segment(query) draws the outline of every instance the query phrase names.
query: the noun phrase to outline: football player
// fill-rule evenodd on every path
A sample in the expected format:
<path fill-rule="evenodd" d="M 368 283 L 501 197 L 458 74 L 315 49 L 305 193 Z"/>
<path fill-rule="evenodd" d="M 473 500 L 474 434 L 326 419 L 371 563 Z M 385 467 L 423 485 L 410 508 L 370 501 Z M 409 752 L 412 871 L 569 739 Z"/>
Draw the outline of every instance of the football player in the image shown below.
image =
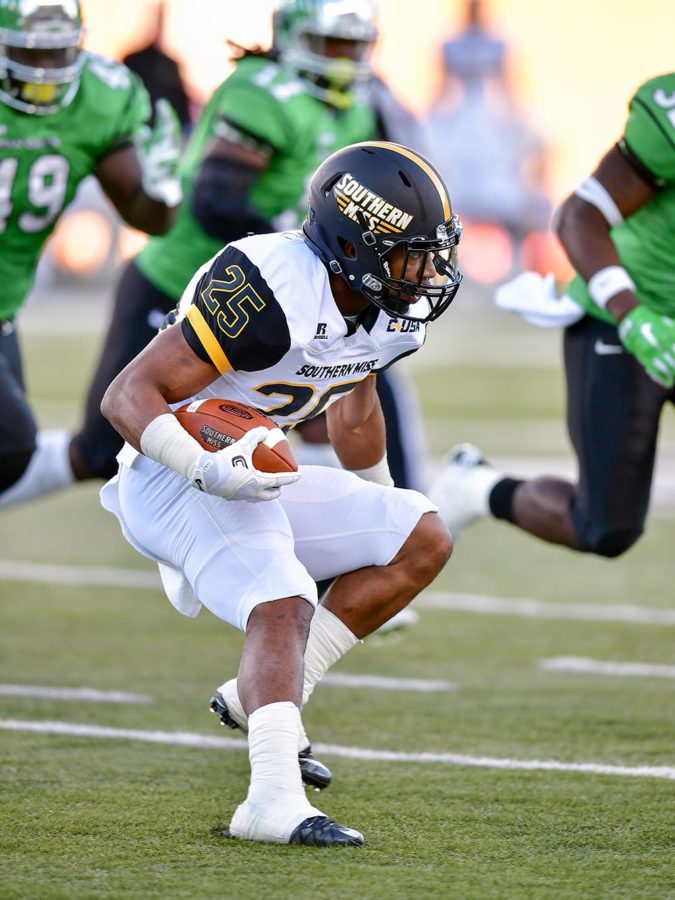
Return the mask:
<path fill-rule="evenodd" d="M 0 283 L 0 405 L 4 413 L 0 425 L 0 506 L 24 496 L 27 484 L 66 484 L 71 478 L 62 454 L 52 452 L 49 435 L 45 444 L 36 443 L 36 423 L 26 399 L 21 355 L 15 317 L 30 290 L 41 250 L 83 178 L 93 173 L 123 218 L 135 228 L 161 234 L 171 225 L 181 194 L 176 172 L 180 136 L 178 122 L 169 104 L 158 103 L 156 123 L 152 132 L 144 125 L 151 111 L 147 94 L 138 80 L 123 65 L 81 50 L 82 22 L 78 0 L 0 0 Z"/>
<path fill-rule="evenodd" d="M 251 779 L 248 795 L 230 821 L 230 835 L 251 840 L 321 846 L 362 844 L 362 834 L 335 822 L 310 804 L 303 790 L 298 760 L 307 744 L 299 710 L 327 669 L 353 646 L 404 607 L 435 578 L 451 554 L 451 540 L 432 503 L 420 493 L 389 486 L 383 418 L 375 389 L 376 374 L 423 345 L 427 324 L 448 309 L 461 281 L 455 256 L 461 230 L 445 186 L 430 162 L 399 144 L 365 142 L 335 152 L 317 170 L 311 181 L 308 213 L 302 230 L 246 237 L 229 244 L 197 271 L 183 295 L 176 316 L 110 385 L 103 399 L 102 411 L 127 441 L 119 455 L 119 473 L 102 488 L 102 504 L 117 516 L 126 537 L 138 551 L 158 562 L 167 596 L 182 613 L 195 616 L 202 606 L 246 633 L 238 677 L 227 700 L 232 715 L 248 732 Z M 285 429 L 326 411 L 333 446 L 344 468 L 301 466 L 300 473 L 266 474 L 253 468 L 252 452 L 268 431 L 256 428 L 224 450 L 207 453 L 179 424 L 171 408 L 201 397 L 221 397 L 261 408 Z M 315 580 L 335 579 L 318 608 Z"/>
<path fill-rule="evenodd" d="M 557 233 L 577 274 L 564 296 L 566 315 L 576 301 L 577 312 L 564 334 L 564 361 L 567 385 L 567 426 L 580 471 L 577 484 L 549 476 L 526 480 L 506 477 L 490 466 L 472 444 L 455 448 L 432 493 L 455 537 L 474 520 L 491 514 L 547 541 L 608 558 L 617 557 L 630 548 L 643 534 L 653 479 L 659 420 L 664 404 L 675 402 L 675 258 L 672 246 L 672 224 L 675 220 L 675 72 L 647 80 L 632 97 L 623 138 L 606 153 L 593 173 L 563 203 L 557 218 Z M 520 305 L 523 313 L 545 322 L 552 304 L 542 295 L 537 311 L 530 272 L 512 285 L 529 292 Z"/>

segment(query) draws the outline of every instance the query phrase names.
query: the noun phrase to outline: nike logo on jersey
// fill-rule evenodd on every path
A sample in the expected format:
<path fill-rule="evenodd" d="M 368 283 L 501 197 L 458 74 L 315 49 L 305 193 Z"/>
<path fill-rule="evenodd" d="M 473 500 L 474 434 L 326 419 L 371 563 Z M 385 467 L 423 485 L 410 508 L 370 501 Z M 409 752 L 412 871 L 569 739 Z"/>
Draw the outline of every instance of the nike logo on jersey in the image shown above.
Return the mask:
<path fill-rule="evenodd" d="M 594 352 L 598 355 L 610 355 L 621 354 L 625 351 L 622 345 L 608 344 L 599 338 L 594 345 Z"/>

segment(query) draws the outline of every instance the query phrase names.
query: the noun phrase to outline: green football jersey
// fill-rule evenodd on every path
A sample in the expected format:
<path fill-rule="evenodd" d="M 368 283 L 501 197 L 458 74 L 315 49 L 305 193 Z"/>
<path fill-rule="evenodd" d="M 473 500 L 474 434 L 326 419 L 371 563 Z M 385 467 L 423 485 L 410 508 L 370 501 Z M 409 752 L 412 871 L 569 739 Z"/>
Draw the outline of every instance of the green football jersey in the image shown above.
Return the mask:
<path fill-rule="evenodd" d="M 675 73 L 670 73 L 649 80 L 639 88 L 629 104 L 629 114 L 622 142 L 628 154 L 636 159 L 650 173 L 652 180 L 661 187 L 653 199 L 611 230 L 611 238 L 616 247 L 622 264 L 635 282 L 637 296 L 642 303 L 659 313 L 675 316 Z M 592 315 L 610 322 L 615 321 L 608 311 L 599 309 L 590 297 L 583 279 L 577 276 L 566 291 Z"/>
<path fill-rule="evenodd" d="M 97 160 L 110 150 L 129 141 L 134 132 L 149 118 L 150 104 L 148 94 L 139 79 L 122 64 L 86 52 L 79 89 L 70 105 L 50 115 L 29 115 L 0 103 L 0 320 L 11 317 L 22 304 L 31 287 L 40 253 L 62 212 L 72 199 L 80 182 L 94 170 Z"/>
<path fill-rule="evenodd" d="M 269 162 L 252 186 L 248 200 L 258 213 L 279 229 L 293 229 L 305 218 L 307 186 L 310 176 L 324 158 L 343 146 L 373 138 L 375 131 L 374 117 L 368 106 L 357 104 L 342 112 L 337 112 L 308 93 L 301 80 L 287 72 L 275 62 L 265 57 L 248 56 L 238 61 L 233 72 L 218 88 L 204 109 L 191 138 L 182 163 L 182 182 L 184 199 L 175 224 L 167 235 L 151 238 L 136 260 L 141 272 L 159 289 L 176 301 L 196 270 L 222 248 L 222 242 L 208 236 L 191 212 L 191 194 L 198 167 L 212 140 L 219 135 L 246 143 L 247 137 L 272 149 Z"/>

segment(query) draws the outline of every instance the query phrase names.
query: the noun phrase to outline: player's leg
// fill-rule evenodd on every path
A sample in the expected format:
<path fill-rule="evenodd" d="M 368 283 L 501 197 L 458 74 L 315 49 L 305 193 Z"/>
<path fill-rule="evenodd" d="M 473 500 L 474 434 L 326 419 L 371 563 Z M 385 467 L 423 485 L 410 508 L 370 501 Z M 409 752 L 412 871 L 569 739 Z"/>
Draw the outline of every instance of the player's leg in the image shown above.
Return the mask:
<path fill-rule="evenodd" d="M 457 448 L 431 492 L 447 525 L 456 536 L 474 520 L 489 515 L 503 519 L 543 540 L 613 558 L 626 550 L 641 536 L 649 503 L 660 411 L 669 393 L 649 380 L 634 359 L 624 352 L 614 327 L 587 316 L 565 332 L 565 362 L 568 402 L 567 425 L 579 466 L 578 484 L 550 476 L 526 480 L 506 477 L 487 464 L 477 449 L 466 445 Z M 597 345 L 616 347 L 614 352 L 597 352 Z"/>
<path fill-rule="evenodd" d="M 89 386 L 84 409 L 84 421 L 70 442 L 69 456 L 72 469 L 77 480 L 112 477 L 117 470 L 116 456 L 123 443 L 121 436 L 101 414 L 100 405 L 105 390 L 116 376 L 155 336 L 166 314 L 175 307 L 176 301 L 158 289 L 141 273 L 133 259 L 125 267 L 117 285 L 112 312 L 98 364 Z"/>
<path fill-rule="evenodd" d="M 296 555 L 315 579 L 335 578 L 312 620 L 305 656 L 304 705 L 318 681 L 329 668 L 356 644 L 403 608 L 436 577 L 450 556 L 452 545 L 449 535 L 427 498 L 416 492 L 393 489 L 367 482 L 348 472 L 305 466 L 301 480 L 284 489 L 281 502 L 288 515 L 294 535 Z M 236 698 L 236 685 L 229 681 L 228 685 Z"/>
<path fill-rule="evenodd" d="M 303 654 L 316 597 L 315 584 L 293 552 L 293 534 L 280 502 L 257 504 L 228 501 L 195 491 L 182 477 L 138 454 L 129 467 L 122 465 L 119 478 L 107 483 L 102 492 L 103 505 L 118 516 L 127 537 L 142 553 L 168 564 L 187 581 L 194 597 L 220 618 L 246 633 L 238 678 L 243 707 L 248 718 L 249 750 L 251 781 L 246 800 L 236 809 L 229 831 L 235 837 L 271 842 L 315 844 L 320 846 L 362 844 L 361 834 L 338 824 L 310 804 L 303 789 L 298 762 L 298 748 L 302 729 L 299 709 L 303 682 Z M 176 584 L 168 596 L 177 604 Z"/>
<path fill-rule="evenodd" d="M 39 443 L 37 439 L 37 426 L 25 394 L 21 353 L 14 321 L 0 322 L 0 406 L 2 413 L 0 424 L 0 508 L 5 508 L 24 499 L 29 485 L 56 482 L 60 486 L 72 480 L 68 467 L 60 467 L 45 450 L 45 442 Z M 47 432 L 47 445 L 52 441 L 53 436 Z M 62 443 L 66 443 L 65 433 Z"/>
<path fill-rule="evenodd" d="M 73 439 L 65 429 L 38 431 L 29 464 L 15 484 L 0 497 L 0 507 L 16 504 L 59 490 L 79 480 L 111 477 L 117 470 L 116 455 L 123 443 L 119 434 L 100 413 L 100 403 L 107 386 L 118 373 L 155 335 L 164 315 L 173 308 L 175 302 L 152 286 L 131 262 L 127 266 L 118 285 L 113 311 L 102 354 L 87 397 L 84 424 Z"/>
<path fill-rule="evenodd" d="M 613 326 L 588 317 L 565 332 L 565 362 L 568 397 L 568 429 L 578 461 L 579 475 L 569 513 L 569 517 L 580 550 L 611 558 L 618 556 L 630 548 L 642 535 L 648 510 L 654 471 L 660 414 L 670 393 L 651 380 L 636 360 L 624 350 Z M 611 346 L 623 352 L 607 353 L 606 348 Z M 516 510 L 516 519 L 525 513 Z"/>

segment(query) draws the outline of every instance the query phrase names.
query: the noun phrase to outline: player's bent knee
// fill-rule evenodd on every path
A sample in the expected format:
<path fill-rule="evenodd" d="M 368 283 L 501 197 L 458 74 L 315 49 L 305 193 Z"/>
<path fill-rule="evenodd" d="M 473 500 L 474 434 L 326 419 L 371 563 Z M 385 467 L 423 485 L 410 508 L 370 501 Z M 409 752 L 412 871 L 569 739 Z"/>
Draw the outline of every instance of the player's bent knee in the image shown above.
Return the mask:
<path fill-rule="evenodd" d="M 15 484 L 22 476 L 27 469 L 35 449 L 35 444 L 32 447 L 20 450 L 0 454 L 0 492 L 3 492 Z"/>
<path fill-rule="evenodd" d="M 594 536 L 592 540 L 583 543 L 583 549 L 588 552 L 607 558 L 615 558 L 623 554 L 635 544 L 642 534 L 642 529 L 628 529 L 608 531 Z"/>
<path fill-rule="evenodd" d="M 410 536 L 414 538 L 414 544 L 410 547 L 416 568 L 420 570 L 420 575 L 428 582 L 432 581 L 449 560 L 453 549 L 453 541 L 450 533 L 436 512 L 424 513 Z"/>

